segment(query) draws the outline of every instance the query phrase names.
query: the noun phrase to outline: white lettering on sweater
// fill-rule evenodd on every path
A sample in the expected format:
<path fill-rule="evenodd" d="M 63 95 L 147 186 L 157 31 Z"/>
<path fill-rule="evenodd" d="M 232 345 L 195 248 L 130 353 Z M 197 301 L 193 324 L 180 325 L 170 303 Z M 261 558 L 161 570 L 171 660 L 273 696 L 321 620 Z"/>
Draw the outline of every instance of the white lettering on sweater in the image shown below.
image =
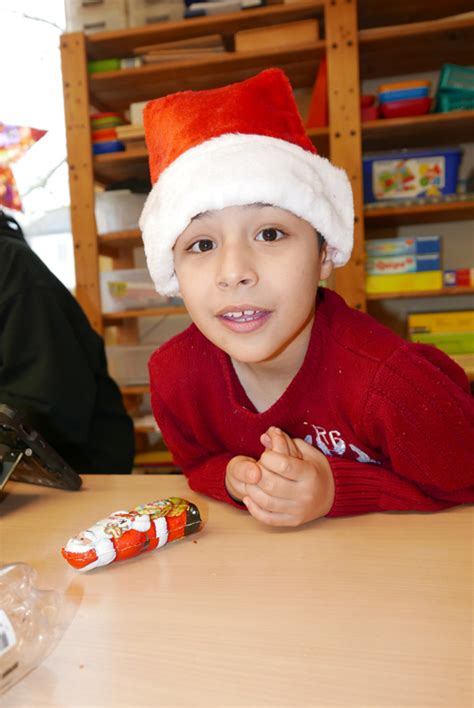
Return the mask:
<path fill-rule="evenodd" d="M 347 444 L 345 440 L 341 437 L 340 431 L 336 430 L 326 430 L 324 427 L 311 424 L 315 435 L 309 434 L 304 437 L 305 442 L 318 448 L 322 453 L 328 457 L 335 456 L 353 456 L 348 454 L 348 447 L 356 456 L 356 461 L 364 463 L 380 464 L 380 462 L 370 457 L 368 454 L 352 443 Z"/>

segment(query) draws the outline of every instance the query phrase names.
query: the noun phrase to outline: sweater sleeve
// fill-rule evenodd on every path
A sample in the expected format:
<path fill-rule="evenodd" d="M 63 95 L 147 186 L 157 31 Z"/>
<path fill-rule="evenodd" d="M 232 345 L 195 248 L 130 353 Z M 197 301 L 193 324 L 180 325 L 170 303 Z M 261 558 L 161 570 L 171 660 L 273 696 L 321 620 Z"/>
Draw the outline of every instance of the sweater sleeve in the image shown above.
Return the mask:
<path fill-rule="evenodd" d="M 223 450 L 205 450 L 194 437 L 191 430 L 186 430 L 182 420 L 166 405 L 155 389 L 152 381 L 151 399 L 154 416 L 168 448 L 172 454 L 174 462 L 183 472 L 187 478 L 190 487 L 195 491 L 228 503 L 242 510 L 242 505 L 238 503 L 229 495 L 225 486 L 225 478 L 227 465 L 234 455 Z"/>
<path fill-rule="evenodd" d="M 342 458 L 330 460 L 336 486 L 335 501 L 330 516 L 370 511 L 403 510 L 433 511 L 457 504 L 474 502 L 474 402 L 469 393 L 465 373 L 446 356 L 435 348 L 422 345 L 411 345 L 397 349 L 379 369 L 368 393 L 364 416 L 364 426 L 372 448 L 380 451 L 386 461 L 385 466 L 353 462 Z"/>

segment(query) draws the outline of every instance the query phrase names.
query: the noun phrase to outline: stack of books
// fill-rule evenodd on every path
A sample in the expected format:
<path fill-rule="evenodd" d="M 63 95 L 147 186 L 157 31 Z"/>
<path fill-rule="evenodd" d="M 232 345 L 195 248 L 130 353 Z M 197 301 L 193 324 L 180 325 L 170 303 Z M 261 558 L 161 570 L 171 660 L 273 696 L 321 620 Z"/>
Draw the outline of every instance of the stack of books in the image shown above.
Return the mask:
<path fill-rule="evenodd" d="M 135 54 L 139 55 L 143 64 L 171 62 L 176 61 L 194 61 L 197 59 L 207 59 L 221 53 L 226 51 L 222 37 L 218 34 L 199 37 L 137 47 L 135 50 Z"/>
<path fill-rule="evenodd" d="M 411 341 L 434 345 L 448 354 L 474 354 L 474 310 L 409 314 L 408 319 L 408 333 Z"/>
<path fill-rule="evenodd" d="M 366 293 L 371 294 L 402 292 L 411 292 L 441 289 L 443 282 L 443 275 L 441 267 L 440 236 L 420 236 L 412 238 L 378 239 L 366 240 Z"/>
<path fill-rule="evenodd" d="M 126 151 L 139 150 L 146 148 L 144 129 L 142 125 L 124 125 L 122 126 L 117 126 L 115 130 L 116 130 L 117 137 L 124 146 Z"/>

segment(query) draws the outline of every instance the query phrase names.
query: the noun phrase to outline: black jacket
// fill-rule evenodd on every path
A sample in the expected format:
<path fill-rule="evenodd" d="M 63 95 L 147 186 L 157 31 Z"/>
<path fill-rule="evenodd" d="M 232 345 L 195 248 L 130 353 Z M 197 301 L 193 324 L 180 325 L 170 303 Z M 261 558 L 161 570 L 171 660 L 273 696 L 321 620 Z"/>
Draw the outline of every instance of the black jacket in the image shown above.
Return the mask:
<path fill-rule="evenodd" d="M 9 231 L 4 221 L 0 225 L 0 401 L 27 413 L 30 421 L 78 473 L 128 473 L 132 470 L 134 450 L 133 424 L 125 410 L 118 387 L 108 375 L 103 341 L 90 325 L 80 306 L 64 285 L 55 277 L 23 240 Z"/>

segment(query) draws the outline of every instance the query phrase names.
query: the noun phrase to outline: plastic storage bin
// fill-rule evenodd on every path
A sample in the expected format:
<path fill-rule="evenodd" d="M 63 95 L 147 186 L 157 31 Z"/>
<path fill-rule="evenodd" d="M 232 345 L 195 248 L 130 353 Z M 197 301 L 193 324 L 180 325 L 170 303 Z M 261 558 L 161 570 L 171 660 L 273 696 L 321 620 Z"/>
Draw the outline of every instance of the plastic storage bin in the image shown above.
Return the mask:
<path fill-rule="evenodd" d="M 128 10 L 128 22 L 130 27 L 139 26 L 167 21 L 177 21 L 183 19 L 185 5 L 182 0 L 127 0 Z"/>
<path fill-rule="evenodd" d="M 474 69 L 467 67 L 450 64 L 444 64 L 441 70 L 438 88 L 438 90 L 462 90 L 474 92 Z"/>
<path fill-rule="evenodd" d="M 102 312 L 108 313 L 126 310 L 158 307 L 171 303 L 170 299 L 157 293 L 147 269 L 125 269 L 102 272 L 100 275 L 101 289 Z M 177 297 L 173 301 L 178 302 Z"/>
<path fill-rule="evenodd" d="M 142 385 L 147 384 L 149 380 L 148 371 L 148 362 L 151 356 L 159 345 L 157 344 L 142 344 L 138 345 L 108 346 L 106 350 L 109 372 L 113 379 L 120 385 Z"/>
<path fill-rule="evenodd" d="M 87 33 L 92 33 L 97 31 L 114 30 L 122 29 L 127 27 L 127 23 L 126 0 L 66 0 L 66 23 L 68 32 L 77 31 L 83 31 Z"/>
<path fill-rule="evenodd" d="M 461 148 L 441 148 L 437 150 L 404 151 L 382 154 L 366 155 L 363 160 L 364 201 L 368 203 L 381 200 L 391 200 L 452 194 L 456 192 L 459 167 L 461 159 Z"/>
<path fill-rule="evenodd" d="M 96 201 L 95 214 L 98 233 L 104 233 L 132 229 L 136 229 L 138 225 L 138 221 L 146 199 L 146 194 L 136 194 L 132 193 L 128 190 L 111 190 L 113 191 L 100 192 L 96 193 Z"/>

